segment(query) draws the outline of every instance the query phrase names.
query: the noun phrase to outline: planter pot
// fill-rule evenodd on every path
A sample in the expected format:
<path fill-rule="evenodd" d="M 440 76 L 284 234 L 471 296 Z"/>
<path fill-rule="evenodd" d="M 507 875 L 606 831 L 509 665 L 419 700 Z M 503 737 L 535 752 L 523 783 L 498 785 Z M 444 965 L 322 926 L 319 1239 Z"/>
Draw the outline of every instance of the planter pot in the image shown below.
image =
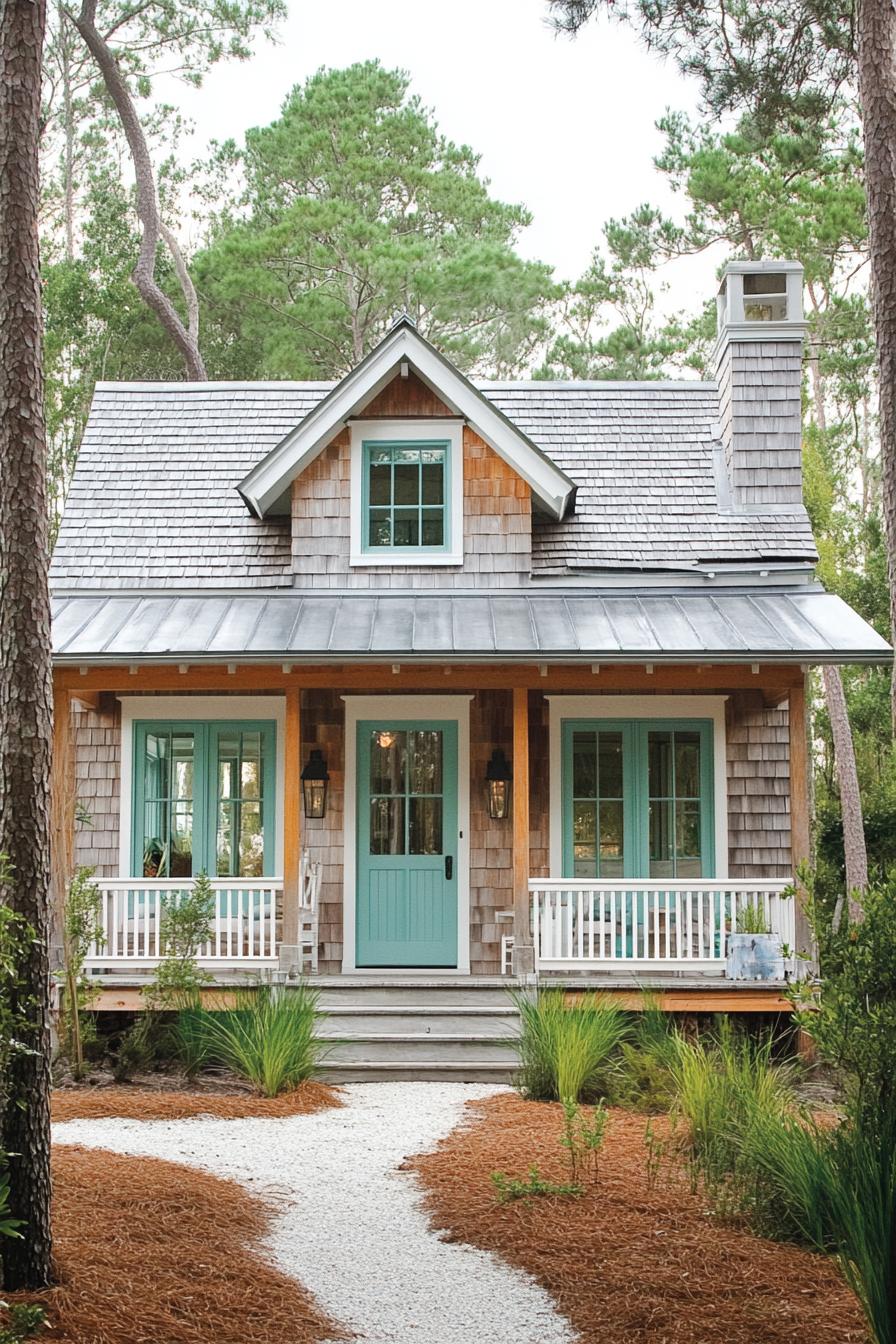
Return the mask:
<path fill-rule="evenodd" d="M 728 979 L 758 981 L 783 981 L 785 977 L 782 941 L 777 934 L 730 933 L 727 942 L 726 972 Z"/>

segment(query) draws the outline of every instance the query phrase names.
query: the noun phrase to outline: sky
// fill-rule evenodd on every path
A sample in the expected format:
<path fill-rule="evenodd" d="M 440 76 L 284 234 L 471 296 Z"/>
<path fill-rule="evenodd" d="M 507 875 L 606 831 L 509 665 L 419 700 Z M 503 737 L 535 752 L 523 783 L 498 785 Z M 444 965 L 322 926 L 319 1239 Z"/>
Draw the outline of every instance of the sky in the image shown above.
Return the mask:
<path fill-rule="evenodd" d="M 276 46 L 261 42 L 249 63 L 225 63 L 213 70 L 199 91 L 179 86 L 176 101 L 197 129 L 190 150 L 197 153 L 210 139 L 242 138 L 244 130 L 274 120 L 288 91 L 322 66 L 336 68 L 372 58 L 410 72 L 412 90 L 433 110 L 444 134 L 481 154 L 481 170 L 499 199 L 525 204 L 535 218 L 518 245 L 525 256 L 549 263 L 560 278 L 576 278 L 585 268 L 605 222 L 649 201 L 679 216 L 683 206 L 651 163 L 664 141 L 654 124 L 668 107 L 697 114 L 697 89 L 674 68 L 642 50 L 630 30 L 602 19 L 591 23 L 575 40 L 555 33 L 547 25 L 545 0 L 313 0 L 292 0 Z M 716 256 L 676 260 L 663 271 L 668 290 L 658 306 L 665 311 L 696 308 L 714 291 Z"/>

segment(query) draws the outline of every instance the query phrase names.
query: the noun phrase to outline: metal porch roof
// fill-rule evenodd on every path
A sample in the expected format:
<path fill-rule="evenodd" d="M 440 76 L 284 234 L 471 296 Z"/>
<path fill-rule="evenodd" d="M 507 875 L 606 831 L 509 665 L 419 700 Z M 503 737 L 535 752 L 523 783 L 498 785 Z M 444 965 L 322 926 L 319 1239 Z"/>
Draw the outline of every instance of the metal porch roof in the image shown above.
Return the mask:
<path fill-rule="evenodd" d="M 889 645 L 840 598 L 807 586 L 801 590 L 717 590 L 710 592 L 599 593 L 578 589 L 540 593 L 299 593 L 206 594 L 76 593 L 53 598 L 54 658 L 59 663 L 278 661 L 285 658 L 303 662 L 368 661 L 551 661 L 756 662 L 884 663 L 892 656 Z"/>

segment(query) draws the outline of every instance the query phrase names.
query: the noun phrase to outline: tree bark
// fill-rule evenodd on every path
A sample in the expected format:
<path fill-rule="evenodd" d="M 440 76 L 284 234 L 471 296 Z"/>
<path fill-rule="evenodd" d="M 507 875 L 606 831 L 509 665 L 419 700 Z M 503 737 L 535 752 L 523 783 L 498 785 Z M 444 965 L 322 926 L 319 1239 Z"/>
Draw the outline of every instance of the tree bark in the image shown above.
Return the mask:
<path fill-rule="evenodd" d="M 112 50 L 96 25 L 96 0 L 82 0 L 81 11 L 76 15 L 66 12 L 85 42 L 99 69 L 106 89 L 116 109 L 130 149 L 136 180 L 136 208 L 142 231 L 140 248 L 132 279 L 147 306 L 152 310 L 181 353 L 189 380 L 204 381 L 207 375 L 194 331 L 185 326 L 176 309 L 156 281 L 155 270 L 158 246 L 163 233 L 151 156 L 135 106 Z M 178 250 L 173 253 L 176 269 L 186 299 L 192 329 L 194 315 L 191 305 L 192 284 L 184 287 L 183 278 L 186 270 Z M 198 309 L 195 309 L 196 325 L 198 329 Z"/>
<path fill-rule="evenodd" d="M 39 196 L 38 152 L 45 0 L 5 0 L 0 5 L 0 466 L 0 851 L 7 855 L 12 876 L 0 885 L 0 898 L 26 918 L 35 935 L 21 964 L 16 1004 L 24 1014 L 30 1051 L 14 1053 L 5 1083 L 6 1096 L 0 1122 L 0 1145 L 8 1156 L 11 1213 L 26 1223 L 23 1239 L 3 1241 L 3 1279 L 7 1289 L 42 1287 L 51 1277 L 48 976 L 47 949 L 49 871 L 49 781 L 52 710 L 48 581 L 48 523 L 41 350 L 42 328 L 38 236 Z"/>
<path fill-rule="evenodd" d="M 896 28 L 896 11 L 891 0 L 858 0 L 856 11 L 858 80 L 864 139 L 872 304 L 874 313 L 879 384 L 879 419 L 881 454 L 883 511 L 887 543 L 891 629 L 896 632 L 896 226 Z M 891 707 L 894 731 L 896 727 L 896 679 L 894 675 Z"/>
<path fill-rule="evenodd" d="M 840 672 L 835 666 L 824 666 L 822 673 L 834 747 L 834 762 L 839 788 L 843 829 L 846 882 L 846 897 L 850 922 L 862 920 L 864 912 L 861 899 L 866 892 L 868 881 L 868 867 L 862 808 L 852 736 Z M 835 913 L 835 924 L 839 925 L 843 902 L 838 901 Z"/>

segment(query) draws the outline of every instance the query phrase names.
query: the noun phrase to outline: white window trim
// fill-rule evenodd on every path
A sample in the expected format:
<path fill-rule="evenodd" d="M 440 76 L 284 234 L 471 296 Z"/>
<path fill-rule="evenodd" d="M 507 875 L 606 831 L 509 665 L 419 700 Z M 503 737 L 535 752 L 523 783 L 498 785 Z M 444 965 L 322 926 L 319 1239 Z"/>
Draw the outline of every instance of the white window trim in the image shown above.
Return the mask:
<path fill-rule="evenodd" d="M 351 423 L 350 478 L 350 565 L 354 567 L 387 566 L 457 566 L 463 564 L 463 422 L 458 419 L 401 419 L 358 420 Z M 392 552 L 385 548 L 381 554 L 363 550 L 363 529 L 366 521 L 362 516 L 363 486 L 362 482 L 363 442 L 379 439 L 392 442 L 403 439 L 436 439 L 448 441 L 450 457 L 450 499 L 446 501 L 449 513 L 450 537 L 445 551 L 416 554 L 411 550 Z"/>
<path fill-rule="evenodd" d="M 121 707 L 121 777 L 119 872 L 122 878 L 130 877 L 132 843 L 134 723 L 138 721 L 167 720 L 273 720 L 276 726 L 275 763 L 275 849 L 273 871 L 278 881 L 282 879 L 284 845 L 284 772 L 285 698 L 278 696 L 198 696 L 118 696 Z"/>
<path fill-rule="evenodd" d="M 711 719 L 713 726 L 713 758 L 715 878 L 727 881 L 729 857 L 727 765 L 725 710 L 727 696 L 653 695 L 649 696 L 602 695 L 586 696 L 549 695 L 545 697 L 549 704 L 549 855 L 551 877 L 562 877 L 562 721 L 569 719 L 631 719 L 694 718 Z"/>
<path fill-rule="evenodd" d="M 458 833 L 457 860 L 458 894 L 458 963 L 456 968 L 428 969 L 431 975 L 468 975 L 470 971 L 470 709 L 471 695 L 431 695 L 345 696 L 345 755 L 344 836 L 343 973 L 384 977 L 414 974 L 414 968 L 372 968 L 356 966 L 357 832 L 357 726 L 359 721 L 383 717 L 391 723 L 418 720 L 448 720 L 457 722 L 458 742 Z"/>

